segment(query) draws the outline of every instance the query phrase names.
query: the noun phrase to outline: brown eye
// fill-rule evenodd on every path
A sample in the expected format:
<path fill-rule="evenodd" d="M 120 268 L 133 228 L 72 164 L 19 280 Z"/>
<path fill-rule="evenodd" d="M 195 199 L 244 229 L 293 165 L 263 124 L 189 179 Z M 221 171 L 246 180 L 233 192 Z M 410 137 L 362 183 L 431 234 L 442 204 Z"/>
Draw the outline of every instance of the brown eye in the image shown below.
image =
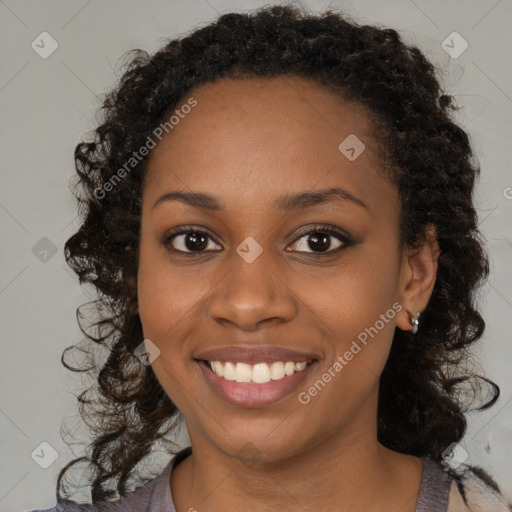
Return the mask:
<path fill-rule="evenodd" d="M 325 253 L 333 253 L 341 249 L 350 245 L 351 243 L 348 237 L 338 230 L 330 226 L 321 226 L 300 234 L 298 239 L 294 242 L 295 250 L 299 252 L 314 253 L 320 254 Z M 333 238 L 338 241 L 332 242 Z"/>
<path fill-rule="evenodd" d="M 220 247 L 212 240 L 210 235 L 205 231 L 195 228 L 188 228 L 180 231 L 180 232 L 168 235 L 164 238 L 163 243 L 165 247 L 174 252 L 191 253 L 211 252 L 211 250 L 220 249 Z"/>

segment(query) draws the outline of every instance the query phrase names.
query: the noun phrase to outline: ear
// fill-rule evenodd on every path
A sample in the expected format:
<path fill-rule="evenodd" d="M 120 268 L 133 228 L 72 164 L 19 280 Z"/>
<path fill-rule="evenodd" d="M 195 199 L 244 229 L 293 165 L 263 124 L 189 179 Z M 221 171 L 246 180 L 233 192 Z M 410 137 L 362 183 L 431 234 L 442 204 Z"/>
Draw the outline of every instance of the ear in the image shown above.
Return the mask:
<path fill-rule="evenodd" d="M 399 302 L 403 308 L 397 316 L 397 327 L 403 330 L 412 332 L 413 328 L 409 316 L 408 311 L 414 315 L 425 310 L 430 298 L 435 284 L 437 272 L 440 251 L 436 236 L 435 227 L 430 223 L 426 229 L 426 241 L 418 248 L 409 248 L 404 249 L 402 256 L 400 276 L 400 291 Z"/>

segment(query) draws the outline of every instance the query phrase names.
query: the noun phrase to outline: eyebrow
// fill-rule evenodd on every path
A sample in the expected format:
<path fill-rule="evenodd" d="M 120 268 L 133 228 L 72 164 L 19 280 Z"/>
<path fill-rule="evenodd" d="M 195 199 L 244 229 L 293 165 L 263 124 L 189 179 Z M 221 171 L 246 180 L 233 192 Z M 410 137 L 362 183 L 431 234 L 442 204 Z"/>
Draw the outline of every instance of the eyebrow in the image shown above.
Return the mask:
<path fill-rule="evenodd" d="M 288 212 L 331 202 L 344 202 L 349 201 L 369 211 L 368 207 L 363 201 L 344 189 L 339 187 L 332 187 L 312 192 L 309 191 L 292 194 L 284 194 L 278 197 L 276 204 L 279 210 L 284 212 Z M 224 210 L 222 202 L 218 197 L 199 192 L 195 192 L 173 191 L 165 194 L 158 198 L 152 207 L 152 211 L 159 204 L 171 201 L 178 201 L 193 207 L 209 211 L 220 211 Z"/>

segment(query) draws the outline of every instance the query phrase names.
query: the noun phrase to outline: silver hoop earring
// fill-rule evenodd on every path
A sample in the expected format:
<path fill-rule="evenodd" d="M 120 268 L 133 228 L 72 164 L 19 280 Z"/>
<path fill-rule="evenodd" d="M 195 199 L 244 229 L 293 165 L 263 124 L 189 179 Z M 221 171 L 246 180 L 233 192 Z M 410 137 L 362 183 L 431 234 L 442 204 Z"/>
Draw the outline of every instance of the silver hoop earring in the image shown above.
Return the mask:
<path fill-rule="evenodd" d="M 415 315 L 414 315 L 409 312 L 408 312 L 413 329 L 412 334 L 416 334 L 418 330 L 419 325 L 419 321 L 421 314 L 421 312 L 419 312 Z"/>

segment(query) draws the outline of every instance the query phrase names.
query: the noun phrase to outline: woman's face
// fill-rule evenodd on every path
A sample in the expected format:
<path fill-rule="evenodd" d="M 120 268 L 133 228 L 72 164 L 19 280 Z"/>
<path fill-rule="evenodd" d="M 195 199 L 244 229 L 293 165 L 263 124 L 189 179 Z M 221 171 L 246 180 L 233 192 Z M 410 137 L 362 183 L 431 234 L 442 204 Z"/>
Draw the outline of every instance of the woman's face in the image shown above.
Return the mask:
<path fill-rule="evenodd" d="M 413 274 L 407 257 L 398 250 L 399 199 L 396 190 L 381 176 L 368 121 L 363 111 L 315 83 L 298 78 L 284 77 L 263 80 L 218 80 L 195 89 L 192 95 L 198 103 L 164 136 L 151 155 L 143 197 L 137 301 L 144 334 L 161 352 L 151 364 L 164 390 L 185 416 L 192 444 L 209 444 L 232 456 L 245 457 L 254 453 L 262 460 L 281 460 L 340 435 L 375 437 L 379 377 L 388 356 L 395 327 L 411 330 L 406 309 Z M 220 361 L 227 378 L 215 374 L 201 359 Z M 184 196 L 158 201 L 163 195 L 175 192 L 206 195 L 212 197 Z M 304 370 L 284 362 L 312 361 Z M 267 347 L 298 351 L 300 355 L 274 352 Z M 227 349 L 213 356 L 206 351 Z M 260 382 L 236 382 L 240 380 L 251 378 Z M 191 226 L 192 234 L 179 234 Z M 236 353 L 233 347 L 249 348 Z M 326 225 L 335 231 L 325 234 Z M 337 188 L 338 194 L 324 193 Z"/>

